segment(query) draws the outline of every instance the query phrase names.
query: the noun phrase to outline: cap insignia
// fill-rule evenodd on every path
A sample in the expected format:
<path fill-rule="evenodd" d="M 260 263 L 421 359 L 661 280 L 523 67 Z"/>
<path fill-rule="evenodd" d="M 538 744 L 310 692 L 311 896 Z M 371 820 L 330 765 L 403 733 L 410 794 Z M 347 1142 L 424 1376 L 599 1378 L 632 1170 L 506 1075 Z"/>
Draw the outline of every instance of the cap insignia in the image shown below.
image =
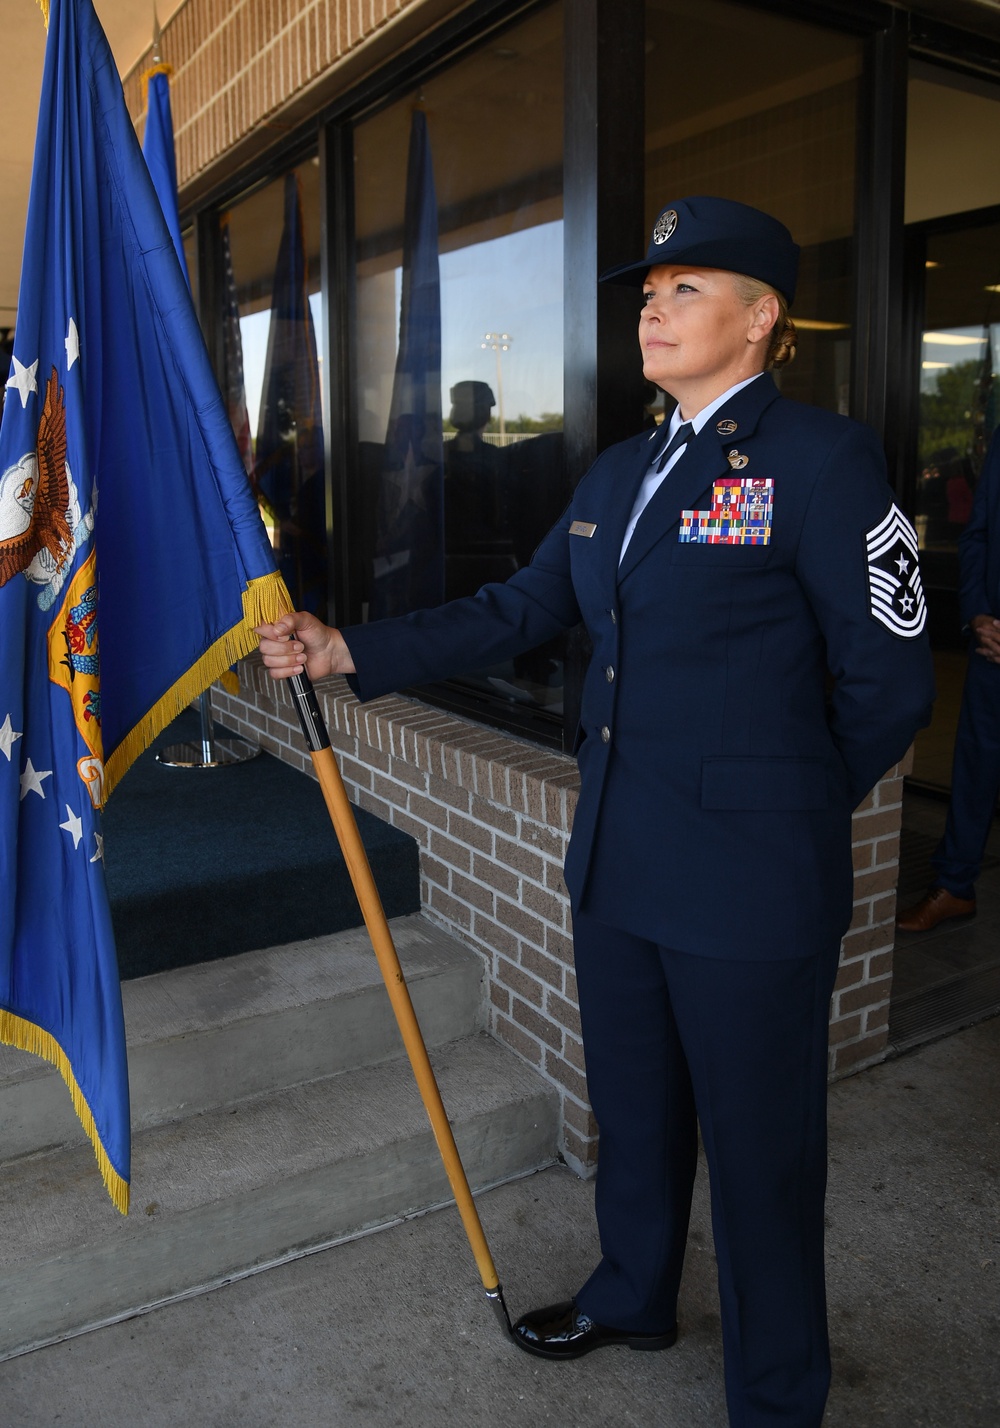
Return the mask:
<path fill-rule="evenodd" d="M 665 243 L 673 234 L 676 229 L 678 221 L 678 213 L 671 208 L 663 212 L 658 219 L 652 234 L 653 242 L 658 245 Z"/>

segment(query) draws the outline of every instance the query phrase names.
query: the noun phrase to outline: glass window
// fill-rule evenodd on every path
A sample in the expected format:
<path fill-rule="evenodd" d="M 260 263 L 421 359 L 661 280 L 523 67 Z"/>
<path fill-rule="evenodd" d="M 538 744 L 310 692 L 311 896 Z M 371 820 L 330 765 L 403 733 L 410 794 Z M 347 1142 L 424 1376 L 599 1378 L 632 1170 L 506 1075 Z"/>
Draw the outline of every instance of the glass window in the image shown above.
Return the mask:
<path fill-rule="evenodd" d="M 1000 106 L 996 84 L 921 61 L 911 61 L 907 97 L 906 184 L 905 209 L 907 225 L 1000 204 L 1000 167 L 976 160 L 997 151 L 1000 141 Z"/>
<path fill-rule="evenodd" d="M 647 232 L 666 201 L 692 194 L 710 194 L 734 199 L 767 211 L 784 222 L 802 248 L 798 291 L 792 314 L 800 339 L 795 361 L 776 376 L 785 395 L 847 413 L 849 396 L 856 129 L 861 42 L 824 28 L 720 0 L 646 0 L 646 188 Z"/>
<path fill-rule="evenodd" d="M 220 218 L 223 274 L 223 389 L 236 435 L 284 576 L 296 606 L 323 615 L 327 607 L 327 572 L 322 391 L 319 166 L 315 156 L 235 202 Z"/>
<path fill-rule="evenodd" d="M 919 470 L 915 489 L 914 512 L 928 589 L 957 590 L 957 539 L 971 515 L 973 491 L 998 418 L 994 372 L 1000 371 L 1000 222 L 995 221 L 926 235 L 923 318 L 920 340 L 919 420 L 916 457 Z M 950 599 L 947 614 L 953 618 L 952 643 L 958 643 L 957 605 Z"/>
<path fill-rule="evenodd" d="M 355 127 L 357 478 L 364 536 L 355 562 L 356 618 L 378 618 L 473 593 L 486 582 L 506 579 L 525 563 L 568 499 L 563 464 L 562 138 L 563 124 L 561 5 L 552 5 L 494 36 L 478 50 Z M 561 640 L 545 649 L 462 678 L 454 686 L 497 711 L 529 711 L 561 724 L 563 661 Z"/>

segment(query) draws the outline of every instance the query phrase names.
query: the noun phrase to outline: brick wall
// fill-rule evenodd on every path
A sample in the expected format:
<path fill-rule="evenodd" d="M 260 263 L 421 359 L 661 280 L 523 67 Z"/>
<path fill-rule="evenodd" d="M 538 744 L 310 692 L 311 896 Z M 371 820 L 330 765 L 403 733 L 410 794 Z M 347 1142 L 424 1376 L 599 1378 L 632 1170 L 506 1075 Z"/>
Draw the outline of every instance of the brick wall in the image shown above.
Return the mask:
<path fill-rule="evenodd" d="M 842 945 L 842 960 L 832 1003 L 830 1069 L 835 1077 L 855 1071 L 883 1059 L 887 1045 L 894 939 L 902 807 L 903 777 L 912 767 L 912 752 L 885 776 L 857 810 L 853 818 L 854 918 Z"/>
<path fill-rule="evenodd" d="M 413 835 L 420 847 L 421 899 L 424 911 L 484 958 L 489 990 L 489 1030 L 557 1087 L 562 1101 L 562 1154 L 579 1173 L 587 1173 L 596 1162 L 596 1131 L 587 1101 L 572 956 L 568 901 L 561 870 L 576 801 L 578 778 L 574 760 L 413 701 L 392 695 L 360 706 L 342 680 L 329 680 L 316 688 L 351 801 Z M 892 770 L 855 815 L 856 914 L 843 946 L 843 960 L 832 1007 L 830 1072 L 837 1077 L 881 1059 L 886 1047 L 903 771 Z M 239 697 L 213 689 L 213 708 L 220 721 L 293 765 L 312 771 L 286 687 L 272 683 L 257 660 L 243 662 Z"/>
<path fill-rule="evenodd" d="M 162 30 L 160 58 L 172 66 L 171 97 L 179 188 L 183 205 L 212 183 L 220 160 L 228 173 L 280 139 L 339 92 L 466 2 L 462 0 L 189 0 Z M 127 105 L 141 136 L 146 110 L 146 86 L 142 78 L 153 62 L 152 48 L 123 80 Z"/>

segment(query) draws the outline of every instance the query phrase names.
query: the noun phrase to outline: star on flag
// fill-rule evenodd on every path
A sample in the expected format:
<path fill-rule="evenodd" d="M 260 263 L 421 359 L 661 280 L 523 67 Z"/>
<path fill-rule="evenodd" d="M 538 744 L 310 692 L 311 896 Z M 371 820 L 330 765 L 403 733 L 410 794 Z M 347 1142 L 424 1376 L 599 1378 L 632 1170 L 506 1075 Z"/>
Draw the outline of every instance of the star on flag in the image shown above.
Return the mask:
<path fill-rule="evenodd" d="M 11 749 L 14 743 L 23 736 L 20 732 L 13 730 L 11 719 L 8 713 L 3 724 L 0 728 L 0 750 L 10 763 L 11 755 Z"/>
<path fill-rule="evenodd" d="M 29 366 L 23 365 L 15 355 L 12 359 L 13 371 L 7 382 L 6 387 L 16 389 L 21 399 L 22 409 L 26 408 L 29 394 L 38 392 L 36 376 L 38 365 L 38 358 Z"/>
<path fill-rule="evenodd" d="M 20 797 L 22 801 L 29 792 L 36 792 L 43 800 L 46 796 L 42 785 L 43 780 L 52 776 L 52 770 L 44 771 L 35 770 L 32 761 L 28 758 L 24 771 L 20 777 L 21 790 Z"/>
<path fill-rule="evenodd" d="M 74 840 L 74 851 L 78 848 L 82 838 L 82 819 L 66 804 L 67 821 L 59 825 L 60 829 L 67 831 Z"/>
<path fill-rule="evenodd" d="M 67 371 L 71 370 L 75 362 L 79 359 L 80 351 L 79 332 L 72 316 L 69 321 L 69 328 L 67 336 L 64 340 L 67 358 Z"/>

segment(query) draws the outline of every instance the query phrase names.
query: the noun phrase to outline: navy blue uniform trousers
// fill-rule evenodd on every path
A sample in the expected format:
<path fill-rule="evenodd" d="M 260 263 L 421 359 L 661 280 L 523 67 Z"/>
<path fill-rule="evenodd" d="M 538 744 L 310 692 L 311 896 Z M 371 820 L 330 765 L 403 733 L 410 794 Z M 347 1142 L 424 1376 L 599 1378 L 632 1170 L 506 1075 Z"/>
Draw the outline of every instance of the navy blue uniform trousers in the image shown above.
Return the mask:
<path fill-rule="evenodd" d="M 839 941 L 810 956 L 764 961 L 697 956 L 673 950 L 607 926 L 576 908 L 574 915 L 575 953 L 590 1099 L 601 1131 L 596 1202 L 603 1260 L 577 1296 L 579 1306 L 600 1323 L 638 1331 L 659 1332 L 674 1325 L 697 1158 L 699 1122 L 709 1170 L 731 1428 L 820 1428 L 830 1380 L 823 1257 L 829 1003 L 838 964 Z"/>
<path fill-rule="evenodd" d="M 932 859 L 936 883 L 960 898 L 973 898 L 1000 790 L 1000 667 L 973 652 L 969 658 L 954 749 L 951 798 L 944 836 Z"/>

